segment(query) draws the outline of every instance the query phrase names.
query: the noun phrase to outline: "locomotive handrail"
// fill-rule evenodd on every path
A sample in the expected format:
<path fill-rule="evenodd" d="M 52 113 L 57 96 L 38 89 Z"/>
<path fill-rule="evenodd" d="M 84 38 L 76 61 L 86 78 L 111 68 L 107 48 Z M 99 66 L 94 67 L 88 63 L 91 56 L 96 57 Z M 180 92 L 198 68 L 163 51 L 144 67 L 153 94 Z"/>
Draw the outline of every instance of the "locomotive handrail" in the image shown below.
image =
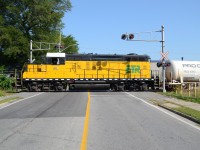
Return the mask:
<path fill-rule="evenodd" d="M 87 71 L 91 71 L 91 69 L 84 69 L 83 68 L 82 73 L 77 74 L 78 78 L 98 78 L 96 79 L 103 78 L 118 78 L 118 79 L 122 78 L 126 78 L 127 74 L 126 73 L 122 73 L 123 71 L 125 72 L 125 70 L 121 69 L 106 69 L 100 70 L 102 69 L 97 69 L 96 72 L 92 73 L 87 73 Z M 100 71 L 107 71 L 107 75 L 104 73 Z M 130 77 L 131 79 L 131 76 Z"/>
<path fill-rule="evenodd" d="M 27 71 L 27 63 L 25 62 L 22 68 L 21 73 L 23 73 L 26 69 Z M 26 67 L 26 68 L 25 69 L 25 67 Z"/>

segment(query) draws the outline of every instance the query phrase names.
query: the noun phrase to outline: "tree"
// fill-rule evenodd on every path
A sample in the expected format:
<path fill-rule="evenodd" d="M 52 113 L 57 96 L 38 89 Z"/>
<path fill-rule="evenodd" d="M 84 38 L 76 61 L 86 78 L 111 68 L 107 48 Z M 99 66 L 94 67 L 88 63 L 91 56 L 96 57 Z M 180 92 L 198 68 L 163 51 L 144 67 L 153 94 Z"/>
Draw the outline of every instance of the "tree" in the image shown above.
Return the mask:
<path fill-rule="evenodd" d="M 46 43 L 42 44 L 40 42 L 36 44 L 34 41 L 32 46 L 33 50 L 33 59 L 35 59 L 34 63 L 44 63 L 46 61 L 45 54 L 46 56 L 47 50 L 35 50 L 33 49 L 38 49 L 39 46 L 40 48 L 40 43 L 41 45 L 41 49 L 49 49 L 49 47 L 50 45 L 50 50 L 48 52 L 59 52 L 71 54 L 74 53 L 78 53 L 79 48 L 78 47 L 78 43 L 72 35 L 67 36 L 63 35 L 61 35 L 61 40 L 60 37 L 60 32 L 59 34 L 57 30 L 57 33 L 56 33 L 52 35 L 52 39 L 57 39 L 51 42 L 56 44 L 50 44 Z M 59 48 L 59 44 L 61 41 L 60 50 Z"/>
<path fill-rule="evenodd" d="M 21 66 L 23 62 L 28 61 L 29 51 L 29 44 L 30 40 L 37 41 L 54 41 L 56 32 L 63 27 L 62 18 L 66 12 L 70 11 L 72 6 L 70 0 L 11 0 L 0 0 L 0 54 L 2 54 L 0 58 L 5 57 L 9 64 L 14 64 L 19 63 Z"/>
<path fill-rule="evenodd" d="M 64 44 L 64 48 L 62 49 L 65 49 L 61 52 L 70 53 L 77 53 L 78 51 L 78 43 L 77 42 L 72 35 L 68 35 L 70 36 L 64 36 L 62 41 Z"/>

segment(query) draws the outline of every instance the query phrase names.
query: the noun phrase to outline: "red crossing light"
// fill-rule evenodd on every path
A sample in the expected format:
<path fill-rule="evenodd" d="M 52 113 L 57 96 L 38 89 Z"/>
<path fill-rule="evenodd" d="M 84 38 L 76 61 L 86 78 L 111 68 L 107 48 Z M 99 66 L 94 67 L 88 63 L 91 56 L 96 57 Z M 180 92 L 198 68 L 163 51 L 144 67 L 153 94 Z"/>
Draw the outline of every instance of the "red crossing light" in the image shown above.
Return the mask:
<path fill-rule="evenodd" d="M 134 34 L 129 34 L 129 38 L 131 41 L 134 37 Z"/>

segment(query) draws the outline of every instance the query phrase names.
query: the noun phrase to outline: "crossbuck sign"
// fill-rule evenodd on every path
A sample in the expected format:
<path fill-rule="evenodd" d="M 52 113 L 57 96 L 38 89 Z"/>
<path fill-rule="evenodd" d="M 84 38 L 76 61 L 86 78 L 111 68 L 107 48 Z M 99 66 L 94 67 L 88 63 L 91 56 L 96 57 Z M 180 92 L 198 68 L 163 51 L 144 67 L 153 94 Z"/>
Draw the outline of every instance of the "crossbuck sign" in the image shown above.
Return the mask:
<path fill-rule="evenodd" d="M 165 52 L 164 54 L 164 52 L 160 52 L 161 56 L 161 59 L 159 60 L 169 60 L 167 54 L 168 56 L 169 52 Z"/>

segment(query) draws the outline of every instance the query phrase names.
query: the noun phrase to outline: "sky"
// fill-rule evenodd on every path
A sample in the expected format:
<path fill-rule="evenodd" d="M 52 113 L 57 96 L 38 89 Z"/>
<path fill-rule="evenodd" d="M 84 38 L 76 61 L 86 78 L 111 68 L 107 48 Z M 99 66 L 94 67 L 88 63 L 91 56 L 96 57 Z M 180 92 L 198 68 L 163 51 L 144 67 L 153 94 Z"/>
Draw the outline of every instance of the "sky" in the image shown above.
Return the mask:
<path fill-rule="evenodd" d="M 72 10 L 66 13 L 63 19 L 65 26 L 62 30 L 63 35 L 71 35 L 78 41 L 79 53 L 116 54 L 127 54 L 131 53 L 142 54 L 146 54 L 150 56 L 152 60 L 157 60 L 161 59 L 161 39 L 162 39 L 161 32 L 155 32 L 157 31 L 161 31 L 161 26 L 164 25 L 164 53 L 170 53 L 166 56 L 171 60 L 181 60 L 181 56 L 186 60 L 191 60 L 200 61 L 200 1 L 198 0 L 71 0 L 72 6 Z M 157 42 L 126 41 L 121 39 L 121 34 L 128 34 L 133 33 L 135 36 L 134 40 L 149 40 L 147 41 L 157 40 Z"/>

